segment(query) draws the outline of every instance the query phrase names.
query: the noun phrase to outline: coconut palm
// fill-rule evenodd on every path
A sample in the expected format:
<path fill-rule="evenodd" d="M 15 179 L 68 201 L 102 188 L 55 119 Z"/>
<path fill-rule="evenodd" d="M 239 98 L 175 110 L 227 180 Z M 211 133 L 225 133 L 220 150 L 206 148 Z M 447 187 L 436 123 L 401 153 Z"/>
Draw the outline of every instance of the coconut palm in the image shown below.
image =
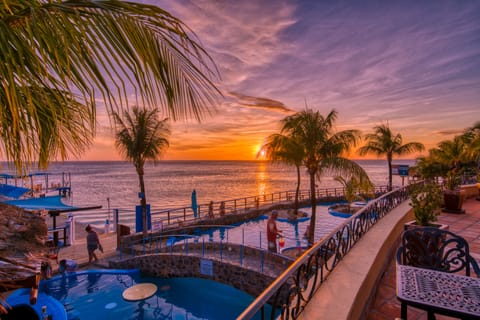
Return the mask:
<path fill-rule="evenodd" d="M 436 148 L 431 149 L 430 153 L 433 158 L 442 165 L 443 170 L 442 177 L 445 178 L 445 182 L 447 189 L 454 190 L 461 184 L 461 175 L 464 169 L 464 164 L 467 164 L 471 160 L 466 141 L 463 136 L 459 135 L 450 140 L 444 140 L 438 143 Z"/>
<path fill-rule="evenodd" d="M 465 141 L 462 136 L 456 136 L 450 140 L 444 140 L 438 143 L 436 148 L 433 148 L 431 151 L 432 156 L 442 163 L 450 167 L 450 169 L 460 166 L 468 161 L 469 156 L 467 147 Z"/>
<path fill-rule="evenodd" d="M 438 179 L 444 175 L 443 173 L 448 171 L 448 167 L 444 165 L 437 160 L 435 158 L 432 154 L 432 149 L 431 149 L 428 156 L 421 156 L 416 159 L 416 168 L 418 172 L 422 179 L 426 180 L 428 182 L 434 181 L 434 182 L 438 183 Z"/>
<path fill-rule="evenodd" d="M 348 209 L 348 213 L 351 213 L 351 204 L 356 200 L 366 201 L 362 194 L 369 196 L 374 193 L 374 185 L 367 176 L 367 180 L 366 178 L 360 179 L 354 176 L 347 178 L 341 176 L 337 176 L 333 179 L 343 185 L 344 191 L 344 196 L 347 203 Z"/>
<path fill-rule="evenodd" d="M 423 144 L 418 142 L 411 142 L 403 144 L 403 139 L 401 133 L 394 134 L 391 130 L 388 124 L 386 125 L 379 125 L 374 127 L 374 133 L 368 134 L 365 136 L 367 143 L 366 145 L 359 148 L 358 153 L 363 156 L 367 154 L 374 154 L 378 156 L 386 155 L 388 166 L 388 178 L 389 176 L 388 190 L 392 191 L 392 164 L 393 156 L 402 156 L 417 151 L 422 151 L 425 149 Z"/>
<path fill-rule="evenodd" d="M 144 236 L 146 236 L 148 227 L 147 226 L 146 200 L 144 178 L 144 165 L 147 160 L 157 160 L 164 152 L 169 145 L 167 138 L 170 134 L 168 119 L 158 120 L 158 109 L 149 110 L 144 108 L 133 107 L 131 111 L 125 110 L 122 117 L 117 113 L 113 113 L 113 117 L 118 128 L 115 139 L 115 145 L 122 155 L 134 165 L 139 178 L 142 212 L 143 230 Z"/>
<path fill-rule="evenodd" d="M 476 123 L 471 127 L 467 128 L 465 132 L 462 137 L 466 145 L 466 155 L 468 156 L 472 166 L 473 166 L 478 176 L 480 167 L 480 121 Z"/>
<path fill-rule="evenodd" d="M 300 146 L 302 150 L 302 165 L 306 167 L 310 180 L 311 203 L 312 211 L 309 233 L 308 232 L 309 245 L 313 245 L 316 219 L 316 179 L 320 182 L 322 176 L 329 173 L 336 175 L 353 175 L 359 177 L 363 177 L 367 176 L 363 168 L 353 161 L 344 157 L 351 147 L 355 145 L 360 136 L 359 130 L 348 130 L 337 132 L 333 132 L 333 126 L 338 114 L 334 109 L 325 117 L 320 114 L 320 112 L 307 109 L 306 110 L 287 117 L 282 120 L 282 125 L 281 134 L 290 138 Z"/>
<path fill-rule="evenodd" d="M 115 0 L 68 0 L 5 0 L 0 3 L 0 46 L 2 50 L 0 57 L 0 150 L 8 160 L 13 160 L 18 169 L 25 162 L 38 160 L 40 166 L 45 167 L 50 159 L 65 158 L 70 154 L 81 154 L 90 144 L 94 135 L 97 101 L 102 101 L 109 111 L 118 111 L 132 104 L 130 98 L 134 92 L 134 103 L 153 107 L 161 105 L 164 114 L 174 120 L 193 117 L 199 120 L 214 107 L 221 95 L 211 80 L 218 75 L 214 63 L 199 43 L 192 31 L 181 21 L 166 11 L 153 5 Z"/>
<path fill-rule="evenodd" d="M 300 169 L 304 155 L 304 151 L 302 145 L 298 143 L 291 137 L 280 134 L 272 134 L 266 138 L 266 142 L 262 146 L 260 150 L 265 152 L 265 157 L 273 162 L 282 162 L 296 167 L 297 179 L 297 185 L 295 195 L 295 215 L 298 211 L 299 203 L 298 199 L 301 180 L 301 176 Z"/>

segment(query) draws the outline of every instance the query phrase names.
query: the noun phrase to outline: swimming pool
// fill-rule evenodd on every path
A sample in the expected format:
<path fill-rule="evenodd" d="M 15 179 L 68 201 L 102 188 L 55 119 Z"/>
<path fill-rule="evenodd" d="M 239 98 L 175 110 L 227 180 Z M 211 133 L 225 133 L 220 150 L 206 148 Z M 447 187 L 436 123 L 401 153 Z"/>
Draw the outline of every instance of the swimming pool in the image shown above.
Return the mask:
<path fill-rule="evenodd" d="M 195 234 L 200 237 L 195 241 L 202 241 L 202 237 L 205 241 L 214 242 L 228 242 L 246 245 L 259 248 L 267 249 L 267 242 L 266 233 L 268 214 L 258 218 L 227 227 L 214 227 L 208 230 L 197 231 Z M 299 221 L 285 221 L 285 219 L 277 220 L 277 225 L 278 229 L 282 230 L 285 241 L 285 248 L 290 248 L 307 247 L 308 241 L 304 236 L 305 232 L 310 224 L 310 218 Z M 315 242 L 324 237 L 341 224 L 345 222 L 345 219 L 333 216 L 328 213 L 328 208 L 332 203 L 325 203 L 316 207 L 316 217 Z M 305 207 L 300 209 L 311 217 L 311 207 Z M 176 241 L 179 242 L 183 241 L 181 237 L 177 237 Z"/>
<path fill-rule="evenodd" d="M 40 310 L 44 302 L 47 306 L 47 311 L 55 313 L 52 319 L 66 319 L 60 310 L 55 309 L 55 301 L 59 302 L 65 307 L 67 320 L 103 319 L 136 319 L 140 320 L 159 319 L 188 319 L 192 320 L 201 319 L 235 319 L 255 298 L 233 287 L 210 280 L 195 278 L 160 278 L 142 277 L 138 270 L 88 270 L 71 274 L 67 276 L 59 276 L 41 282 L 39 292 L 40 299 L 34 308 Z M 136 283 L 155 283 L 158 289 L 157 293 L 150 298 L 139 302 L 131 302 L 123 300 L 122 295 L 123 291 Z M 27 302 L 29 290 L 18 290 L 6 300 L 11 302 L 20 303 L 22 298 Z M 47 298 L 53 298 L 51 302 Z"/>

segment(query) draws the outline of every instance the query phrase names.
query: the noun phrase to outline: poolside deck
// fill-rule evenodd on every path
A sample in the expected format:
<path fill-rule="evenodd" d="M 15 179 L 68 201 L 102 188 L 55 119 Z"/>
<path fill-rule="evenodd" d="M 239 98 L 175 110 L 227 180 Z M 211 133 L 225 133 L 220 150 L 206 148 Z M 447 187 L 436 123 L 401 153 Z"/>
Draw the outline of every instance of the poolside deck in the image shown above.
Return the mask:
<path fill-rule="evenodd" d="M 117 255 L 117 233 L 98 233 L 100 241 L 105 252 L 101 253 L 97 250 L 96 254 L 99 259 L 99 262 L 88 266 L 88 255 L 86 243 L 86 231 L 83 238 L 79 238 L 78 234 L 74 245 L 63 247 L 59 252 L 59 260 L 64 259 L 72 259 L 76 261 L 81 268 L 93 268 L 104 267 L 108 265 L 108 260 Z M 54 272 L 56 271 L 58 266 L 53 262 L 52 267 Z"/>

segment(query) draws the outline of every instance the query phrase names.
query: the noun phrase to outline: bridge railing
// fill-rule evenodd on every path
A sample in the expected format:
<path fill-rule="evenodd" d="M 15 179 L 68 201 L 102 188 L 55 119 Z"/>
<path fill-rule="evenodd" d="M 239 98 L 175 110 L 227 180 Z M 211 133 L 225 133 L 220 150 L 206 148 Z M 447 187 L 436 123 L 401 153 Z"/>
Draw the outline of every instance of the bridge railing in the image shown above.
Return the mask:
<path fill-rule="evenodd" d="M 195 223 L 201 220 L 209 219 L 226 215 L 232 215 L 245 213 L 252 209 L 267 208 L 274 205 L 291 204 L 295 198 L 295 191 L 284 191 L 274 193 L 212 202 L 211 211 L 210 204 L 199 204 L 197 208 L 197 215 L 195 216 L 191 207 L 184 207 L 160 210 L 151 209 L 151 221 L 153 230 L 161 230 L 165 228 L 180 226 Z M 98 228 L 103 228 L 108 232 L 116 232 L 118 224 L 129 226 L 132 230 L 136 224 L 135 210 L 123 208 L 109 208 L 107 209 L 96 209 L 73 213 L 76 221 L 84 225 L 90 224 Z M 317 200 L 324 199 L 329 199 L 334 200 L 343 197 L 345 193 L 344 188 L 323 188 L 316 190 L 316 196 Z M 304 203 L 310 199 L 310 190 L 299 190 L 299 201 Z M 375 194 L 378 195 L 387 192 L 387 186 L 379 186 L 375 188 Z"/>
<path fill-rule="evenodd" d="M 266 257 L 269 256 L 269 261 L 276 260 L 290 263 L 293 259 L 276 254 L 270 253 L 265 246 L 262 245 L 262 232 L 258 232 L 258 239 L 252 240 L 250 235 L 248 241 L 243 236 L 240 242 L 232 242 L 229 235 L 230 230 L 237 227 L 225 225 L 204 225 L 201 230 L 218 230 L 222 234 L 217 241 L 213 241 L 212 237 L 212 233 L 202 233 L 198 226 L 187 227 L 182 230 L 186 233 L 153 236 L 132 241 L 127 245 L 127 250 L 120 250 L 120 261 L 147 254 L 157 254 L 161 253 L 189 255 L 195 255 L 205 258 L 212 258 L 222 261 L 225 259 L 231 263 L 238 263 L 238 265 L 243 266 L 246 259 L 253 258 L 256 266 L 260 272 L 264 272 Z M 254 244 L 258 240 L 258 247 Z M 198 232 L 202 234 L 194 234 Z"/>
<path fill-rule="evenodd" d="M 160 225 L 163 227 L 194 222 L 199 219 L 212 218 L 231 214 L 244 213 L 251 209 L 257 209 L 277 204 L 290 203 L 294 201 L 295 197 L 295 191 L 285 191 L 274 193 L 219 201 L 205 204 L 199 204 L 197 207 L 197 214 L 195 215 L 191 207 L 185 207 L 156 211 L 152 211 L 152 224 Z M 316 190 L 316 199 L 334 199 L 345 196 L 345 188 L 324 188 Z M 299 190 L 299 201 L 305 201 L 311 198 L 311 194 L 310 190 Z M 388 191 L 386 186 L 379 186 L 375 188 L 375 194 L 382 194 Z"/>
<path fill-rule="evenodd" d="M 414 184 L 394 190 L 372 201 L 334 230 L 321 241 L 315 244 L 292 263 L 284 273 L 277 277 L 277 279 L 244 310 L 237 320 L 251 319 L 260 312 L 262 319 L 276 319 L 280 314 L 282 319 L 298 318 L 304 307 L 311 299 L 315 292 L 337 265 L 350 250 L 377 221 L 408 198 Z M 266 312 L 265 304 L 272 304 L 270 315 Z"/>

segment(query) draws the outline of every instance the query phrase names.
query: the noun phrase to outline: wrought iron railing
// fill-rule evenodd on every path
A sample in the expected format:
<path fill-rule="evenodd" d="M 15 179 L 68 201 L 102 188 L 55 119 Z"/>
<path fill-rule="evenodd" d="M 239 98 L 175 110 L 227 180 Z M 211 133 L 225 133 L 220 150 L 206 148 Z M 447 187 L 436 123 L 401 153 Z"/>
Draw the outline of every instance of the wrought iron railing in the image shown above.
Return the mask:
<path fill-rule="evenodd" d="M 338 227 L 322 240 L 305 252 L 281 275 L 240 314 L 237 320 L 251 319 L 260 312 L 262 319 L 274 319 L 279 316 L 283 319 L 295 319 L 299 316 L 320 286 L 343 258 L 351 249 L 376 222 L 401 203 L 408 199 L 413 184 L 405 187 L 397 189 L 369 202 L 366 206 L 351 217 L 347 219 L 345 223 Z M 266 314 L 265 304 L 271 304 L 270 314 Z"/>

